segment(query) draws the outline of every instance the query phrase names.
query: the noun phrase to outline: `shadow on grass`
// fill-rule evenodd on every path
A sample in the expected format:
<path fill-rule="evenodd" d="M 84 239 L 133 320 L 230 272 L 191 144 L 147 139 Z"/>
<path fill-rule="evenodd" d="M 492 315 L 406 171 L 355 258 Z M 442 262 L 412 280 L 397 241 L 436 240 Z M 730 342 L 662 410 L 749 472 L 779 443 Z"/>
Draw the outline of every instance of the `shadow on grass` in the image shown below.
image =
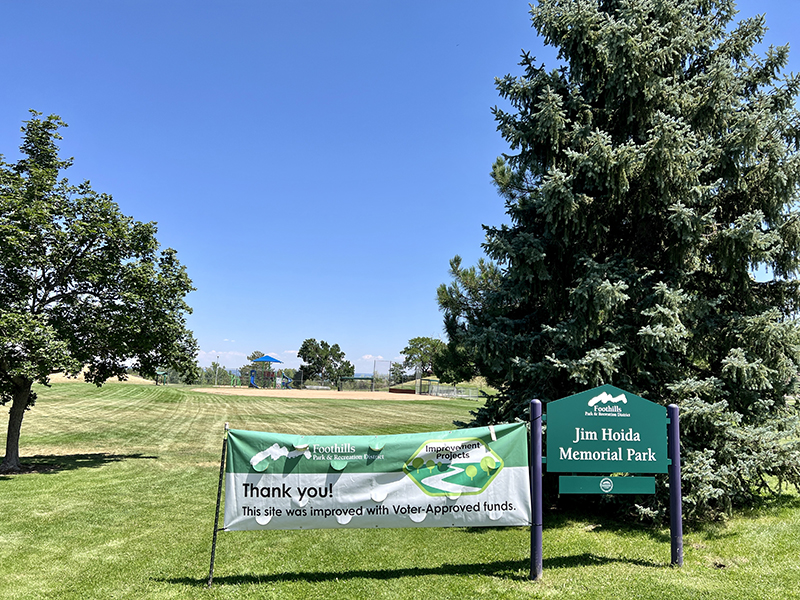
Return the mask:
<path fill-rule="evenodd" d="M 595 515 L 575 510 L 560 510 L 545 513 L 543 521 L 545 531 L 557 529 L 573 528 L 579 526 L 589 533 L 611 532 L 620 536 L 646 536 L 656 542 L 669 544 L 671 539 L 667 523 L 656 525 L 639 522 L 635 520 L 624 522 L 612 516 Z"/>
<path fill-rule="evenodd" d="M 97 468 L 109 463 L 119 462 L 123 460 L 134 459 L 157 459 L 158 457 L 139 453 L 131 454 L 114 454 L 102 453 L 90 453 L 66 455 L 43 455 L 24 457 L 20 471 L 12 473 L 0 474 L 0 480 L 9 479 L 13 476 L 29 474 L 55 473 L 85 468 Z"/>
<path fill-rule="evenodd" d="M 800 508 L 800 490 L 785 489 L 782 491 L 767 495 L 762 495 L 753 505 L 749 512 L 743 511 L 743 514 L 767 514 L 771 511 L 780 510 L 795 510 Z"/>
<path fill-rule="evenodd" d="M 326 572 L 287 572 L 283 573 L 235 575 L 215 577 L 213 581 L 214 585 L 269 584 L 295 582 L 315 583 L 356 579 L 389 580 L 411 577 L 432 576 L 457 576 L 480 575 L 518 581 L 529 580 L 530 566 L 529 560 L 519 560 L 471 564 L 444 564 L 434 567 L 368 570 L 357 570 Z M 622 563 L 655 568 L 663 568 L 665 564 L 647 561 L 606 557 L 589 553 L 544 559 L 543 569 L 564 568 L 575 568 L 616 563 Z M 176 578 L 159 579 L 156 581 L 202 588 L 207 585 L 207 578 L 180 577 Z"/>

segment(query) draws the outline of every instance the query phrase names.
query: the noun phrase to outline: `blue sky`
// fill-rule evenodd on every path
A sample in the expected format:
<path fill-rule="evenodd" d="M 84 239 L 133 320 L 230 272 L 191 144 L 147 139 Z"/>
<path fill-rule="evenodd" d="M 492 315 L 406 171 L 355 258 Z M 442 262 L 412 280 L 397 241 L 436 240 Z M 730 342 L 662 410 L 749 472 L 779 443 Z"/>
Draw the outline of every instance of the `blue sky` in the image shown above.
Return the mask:
<path fill-rule="evenodd" d="M 517 72 L 520 51 L 525 48 L 548 65 L 555 65 L 555 50 L 543 47 L 530 25 L 526 1 L 299 2 L 40 1 L 0 4 L 0 54 L 5 57 L 0 95 L 0 151 L 9 161 L 18 158 L 19 128 L 30 108 L 60 115 L 68 124 L 62 144 L 63 155 L 76 158 L 67 176 L 75 182 L 89 178 L 95 190 L 112 194 L 124 213 L 142 221 L 157 221 L 161 245 L 175 248 L 198 289 L 187 298 L 194 311 L 188 321 L 199 342 L 201 367 L 216 359 L 229 368 L 240 366 L 255 349 L 297 366 L 296 350 L 307 337 L 339 344 L 358 371 L 372 371 L 374 359 L 397 360 L 410 337 L 442 337 L 442 319 L 436 301 L 436 286 L 449 281 L 449 260 L 458 253 L 471 265 L 481 256 L 482 225 L 505 222 L 503 204 L 488 178 L 492 161 L 507 149 L 496 130 L 490 108 L 500 103 L 493 78 Z M 767 13 L 767 44 L 792 44 L 790 70 L 800 71 L 796 10 L 791 2 L 740 1 L 740 17 Z"/>

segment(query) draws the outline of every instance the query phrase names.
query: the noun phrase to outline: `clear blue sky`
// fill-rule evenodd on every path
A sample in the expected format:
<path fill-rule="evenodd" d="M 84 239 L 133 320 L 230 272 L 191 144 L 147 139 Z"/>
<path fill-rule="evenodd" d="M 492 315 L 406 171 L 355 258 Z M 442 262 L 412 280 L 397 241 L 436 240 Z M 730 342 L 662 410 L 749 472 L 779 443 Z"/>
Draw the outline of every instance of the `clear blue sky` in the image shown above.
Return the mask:
<path fill-rule="evenodd" d="M 436 286 L 449 281 L 449 260 L 458 253 L 471 265 L 481 256 L 482 224 L 501 224 L 506 215 L 488 177 L 493 159 L 506 150 L 489 109 L 499 102 L 493 78 L 518 72 L 519 51 L 524 48 L 549 65 L 555 65 L 555 50 L 543 47 L 530 25 L 526 1 L 431 2 L 331 1 L 48 1 L 31 1 L 0 4 L 0 54 L 4 57 L 0 90 L 0 151 L 9 161 L 18 158 L 19 128 L 30 108 L 59 115 L 71 126 L 63 132 L 62 154 L 76 158 L 67 176 L 75 182 L 89 178 L 96 191 L 110 193 L 126 215 L 158 223 L 160 244 L 175 248 L 197 289 L 188 299 L 195 312 L 188 321 L 200 344 L 199 364 L 207 366 L 218 357 L 227 368 L 239 367 L 251 351 L 260 350 L 297 367 L 296 351 L 306 337 L 339 344 L 359 372 L 372 370 L 374 359 L 397 360 L 410 337 L 442 337 L 442 319 L 436 301 Z M 797 8 L 791 1 L 740 1 L 740 17 L 767 13 L 767 44 L 793 44 L 790 70 L 800 71 Z"/>

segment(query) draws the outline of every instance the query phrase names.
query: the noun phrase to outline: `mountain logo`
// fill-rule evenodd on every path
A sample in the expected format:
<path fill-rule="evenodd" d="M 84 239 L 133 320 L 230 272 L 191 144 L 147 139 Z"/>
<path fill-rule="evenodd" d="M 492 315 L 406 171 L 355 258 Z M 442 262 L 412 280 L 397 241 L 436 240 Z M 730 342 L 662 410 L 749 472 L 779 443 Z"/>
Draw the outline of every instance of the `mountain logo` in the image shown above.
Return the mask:
<path fill-rule="evenodd" d="M 602 393 L 594 397 L 588 401 L 588 406 L 593 407 L 600 403 L 604 404 L 613 403 L 620 403 L 627 404 L 627 399 L 624 394 L 620 394 L 617 396 L 612 396 L 606 392 L 602 392 Z"/>

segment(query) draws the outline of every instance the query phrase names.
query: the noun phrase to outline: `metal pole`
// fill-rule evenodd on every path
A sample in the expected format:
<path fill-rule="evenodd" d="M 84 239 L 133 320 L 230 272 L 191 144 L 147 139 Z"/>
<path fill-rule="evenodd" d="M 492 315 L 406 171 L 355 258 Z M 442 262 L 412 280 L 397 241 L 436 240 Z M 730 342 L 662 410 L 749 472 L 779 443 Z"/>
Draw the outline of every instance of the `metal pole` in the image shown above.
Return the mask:
<path fill-rule="evenodd" d="M 683 566 L 682 500 L 680 453 L 680 440 L 679 409 L 677 405 L 671 403 L 667 408 L 669 420 L 668 429 L 668 453 L 671 463 L 668 468 L 670 492 L 670 521 L 671 543 L 671 566 L 679 567 Z"/>
<path fill-rule="evenodd" d="M 220 467 L 218 490 L 213 534 L 211 555 L 209 575 L 207 587 L 211 587 L 213 580 L 213 576 L 216 546 L 218 531 L 219 516 L 221 501 L 221 497 L 225 466 L 225 462 L 227 442 L 227 433 L 229 429 L 229 423 L 226 422 L 224 429 L 225 432 L 223 437 L 222 452 Z"/>
<path fill-rule="evenodd" d="M 542 507 L 543 503 L 542 490 L 542 406 L 541 401 L 535 399 L 530 402 L 530 463 L 532 515 L 531 534 L 531 550 L 530 579 L 537 581 L 542 578 L 543 568 L 542 534 L 543 524 Z"/>

